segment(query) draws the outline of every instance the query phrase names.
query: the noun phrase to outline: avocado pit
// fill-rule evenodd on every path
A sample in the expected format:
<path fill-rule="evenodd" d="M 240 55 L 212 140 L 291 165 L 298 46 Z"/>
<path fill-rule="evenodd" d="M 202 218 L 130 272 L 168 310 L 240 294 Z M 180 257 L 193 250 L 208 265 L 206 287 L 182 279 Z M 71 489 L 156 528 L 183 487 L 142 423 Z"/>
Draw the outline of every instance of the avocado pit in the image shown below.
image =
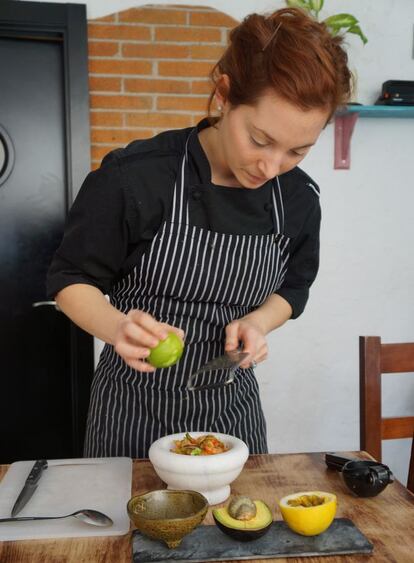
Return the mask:
<path fill-rule="evenodd" d="M 235 496 L 231 501 L 228 506 L 228 512 L 231 517 L 238 520 L 245 521 L 250 520 L 256 516 L 257 512 L 257 508 L 255 504 L 249 497 L 243 496 Z"/>
<path fill-rule="evenodd" d="M 219 529 L 232 538 L 239 541 L 249 541 L 257 539 L 265 534 L 269 529 L 273 521 L 273 517 L 270 509 L 262 500 L 251 500 L 249 497 L 243 496 L 232 498 L 227 507 L 218 508 L 213 510 L 213 517 L 215 522 Z"/>

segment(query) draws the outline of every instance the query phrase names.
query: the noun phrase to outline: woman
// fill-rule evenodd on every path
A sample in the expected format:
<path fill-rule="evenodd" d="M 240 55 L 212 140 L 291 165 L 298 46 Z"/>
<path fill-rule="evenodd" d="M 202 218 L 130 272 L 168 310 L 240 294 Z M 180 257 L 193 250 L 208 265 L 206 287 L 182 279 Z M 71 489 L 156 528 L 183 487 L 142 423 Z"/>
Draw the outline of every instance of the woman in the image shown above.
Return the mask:
<path fill-rule="evenodd" d="M 93 382 L 85 445 L 86 456 L 118 456 L 146 457 L 151 443 L 163 434 L 199 430 L 234 434 L 247 442 L 251 453 L 267 453 L 266 428 L 253 367 L 267 357 L 266 334 L 302 313 L 318 268 L 320 210 L 317 185 L 297 166 L 317 140 L 338 105 L 345 103 L 350 96 L 350 74 L 340 38 L 332 38 L 326 28 L 297 9 L 282 9 L 266 17 L 252 14 L 231 32 L 229 47 L 211 72 L 214 88 L 209 103 L 209 117 L 195 128 L 165 132 L 149 140 L 135 142 L 106 156 L 100 168 L 88 175 L 70 213 L 67 230 L 49 271 L 49 293 L 75 323 L 106 342 Z M 240 346 L 248 353 L 232 384 L 189 392 L 185 386 L 190 375 L 207 360 Z M 174 367 L 156 370 L 145 361 L 150 350 L 172 330 L 185 340 L 184 355 Z M 204 383 L 225 382 L 225 369 L 204 375 Z M 214 101 L 220 117 L 211 118 L 210 111 Z"/>

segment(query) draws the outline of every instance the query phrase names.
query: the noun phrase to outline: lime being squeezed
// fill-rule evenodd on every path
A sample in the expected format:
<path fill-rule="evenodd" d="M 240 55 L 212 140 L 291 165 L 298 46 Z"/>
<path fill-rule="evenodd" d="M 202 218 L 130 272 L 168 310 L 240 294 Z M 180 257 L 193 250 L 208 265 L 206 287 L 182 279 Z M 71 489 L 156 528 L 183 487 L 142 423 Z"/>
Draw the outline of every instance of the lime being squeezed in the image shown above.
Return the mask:
<path fill-rule="evenodd" d="M 153 366 L 157 368 L 165 368 L 173 365 L 181 358 L 184 348 L 184 344 L 180 337 L 173 332 L 170 332 L 166 339 L 160 341 L 157 346 L 151 349 L 150 355 L 148 356 L 147 361 Z"/>

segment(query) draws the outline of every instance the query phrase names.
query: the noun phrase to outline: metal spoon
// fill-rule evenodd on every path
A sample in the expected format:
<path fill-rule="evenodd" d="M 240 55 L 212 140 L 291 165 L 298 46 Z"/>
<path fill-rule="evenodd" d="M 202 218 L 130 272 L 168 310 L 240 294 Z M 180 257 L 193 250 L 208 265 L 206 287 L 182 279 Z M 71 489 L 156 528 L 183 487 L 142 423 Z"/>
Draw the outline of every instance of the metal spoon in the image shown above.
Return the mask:
<path fill-rule="evenodd" d="M 74 517 L 78 519 L 87 524 L 98 526 L 111 526 L 113 523 L 112 519 L 103 513 L 99 511 L 91 509 L 82 509 L 70 514 L 62 516 L 26 516 L 18 517 L 0 518 L 0 523 L 4 522 L 27 521 L 42 520 L 57 519 L 61 519 L 65 518 Z"/>

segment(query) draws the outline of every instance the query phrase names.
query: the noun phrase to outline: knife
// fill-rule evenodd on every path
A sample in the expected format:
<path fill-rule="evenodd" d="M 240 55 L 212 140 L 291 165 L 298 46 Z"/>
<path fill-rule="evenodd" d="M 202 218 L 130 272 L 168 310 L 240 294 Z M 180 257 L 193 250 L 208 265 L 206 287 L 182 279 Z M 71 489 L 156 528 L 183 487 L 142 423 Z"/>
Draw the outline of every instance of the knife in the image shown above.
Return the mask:
<path fill-rule="evenodd" d="M 226 352 L 221 356 L 214 358 L 203 365 L 189 377 L 186 387 L 189 390 L 195 390 L 201 388 L 206 388 L 213 387 L 216 385 L 207 385 L 195 386 L 194 383 L 197 376 L 203 372 L 221 369 L 229 369 L 233 372 L 243 361 L 249 354 L 238 349 Z M 229 380 L 225 384 L 229 383 L 235 378 L 231 375 Z"/>
<path fill-rule="evenodd" d="M 74 462 L 70 459 L 56 462 L 52 461 L 48 463 L 48 461 L 44 459 L 40 460 L 37 460 L 33 466 L 17 499 L 13 507 L 11 514 L 13 518 L 20 512 L 31 498 L 37 487 L 44 470 L 54 467 L 63 466 L 73 466 L 96 465 L 102 464 L 106 460 L 90 460 L 86 459 L 79 462 Z"/>
<path fill-rule="evenodd" d="M 17 499 L 15 503 L 11 512 L 12 517 L 15 517 L 24 507 L 33 495 L 38 486 L 38 483 L 42 475 L 44 470 L 47 469 L 48 465 L 47 461 L 44 459 L 40 460 L 37 460 L 33 466 Z"/>

